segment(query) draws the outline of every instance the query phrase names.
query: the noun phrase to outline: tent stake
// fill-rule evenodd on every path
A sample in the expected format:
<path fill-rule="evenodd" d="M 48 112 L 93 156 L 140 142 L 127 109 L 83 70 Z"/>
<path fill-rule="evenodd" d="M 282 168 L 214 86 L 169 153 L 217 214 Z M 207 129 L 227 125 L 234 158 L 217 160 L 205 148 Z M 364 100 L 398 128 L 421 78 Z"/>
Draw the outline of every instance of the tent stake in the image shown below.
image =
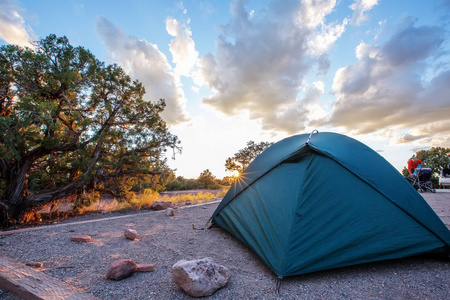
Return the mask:
<path fill-rule="evenodd" d="M 281 285 L 283 277 L 280 277 L 279 275 L 277 282 L 276 289 L 276 293 L 277 295 L 280 294 Z"/>

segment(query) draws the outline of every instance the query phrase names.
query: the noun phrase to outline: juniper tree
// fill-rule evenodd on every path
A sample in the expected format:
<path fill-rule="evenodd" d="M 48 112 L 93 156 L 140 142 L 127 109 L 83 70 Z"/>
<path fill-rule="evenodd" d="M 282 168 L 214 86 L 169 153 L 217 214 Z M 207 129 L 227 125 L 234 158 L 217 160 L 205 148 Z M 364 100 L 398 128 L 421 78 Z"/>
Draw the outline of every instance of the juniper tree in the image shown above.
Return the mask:
<path fill-rule="evenodd" d="M 139 81 L 133 81 L 118 65 L 106 65 L 98 60 L 85 48 L 71 46 L 67 38 L 51 35 L 36 42 L 33 49 L 9 45 L 1 46 L 0 52 L 0 222 L 21 221 L 27 213 L 37 210 L 59 199 L 76 196 L 89 191 L 105 189 L 111 181 L 119 182 L 130 177 L 147 176 L 165 164 L 163 153 L 169 148 L 178 151 L 179 139 L 170 133 L 160 114 L 165 108 L 164 100 L 150 102 L 143 100 L 145 89 Z"/>

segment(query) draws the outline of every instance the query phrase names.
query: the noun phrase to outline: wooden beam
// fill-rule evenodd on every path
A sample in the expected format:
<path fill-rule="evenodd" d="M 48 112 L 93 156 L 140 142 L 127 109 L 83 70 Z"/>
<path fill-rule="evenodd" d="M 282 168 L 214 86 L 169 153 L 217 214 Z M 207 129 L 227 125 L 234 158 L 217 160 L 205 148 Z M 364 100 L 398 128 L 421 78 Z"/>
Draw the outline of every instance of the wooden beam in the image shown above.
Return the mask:
<path fill-rule="evenodd" d="M 84 299 L 89 300 L 100 299 L 88 294 L 87 294 L 64 282 L 43 273 L 0 254 L 0 288 L 4 289 L 24 299 L 44 299 L 48 300 L 57 299 L 68 299 L 73 300 Z"/>

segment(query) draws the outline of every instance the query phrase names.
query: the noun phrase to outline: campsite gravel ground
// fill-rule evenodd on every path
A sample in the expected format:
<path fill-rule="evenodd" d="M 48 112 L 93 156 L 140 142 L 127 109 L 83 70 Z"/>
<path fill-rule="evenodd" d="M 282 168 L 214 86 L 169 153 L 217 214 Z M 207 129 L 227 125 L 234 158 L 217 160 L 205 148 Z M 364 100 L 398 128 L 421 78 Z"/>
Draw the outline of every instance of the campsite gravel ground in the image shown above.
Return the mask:
<path fill-rule="evenodd" d="M 441 257 L 423 256 L 360 265 L 285 278 L 282 282 L 280 295 L 275 293 L 277 278 L 254 254 L 228 233 L 218 228 L 207 230 L 193 230 L 192 225 L 203 227 L 219 203 L 201 205 L 177 209 L 175 217 L 167 217 L 164 211 L 151 211 L 129 214 L 120 218 L 112 218 L 121 214 L 105 214 L 78 218 L 53 226 L 40 227 L 39 229 L 0 236 L 0 253 L 21 262 L 34 261 L 43 262 L 42 271 L 101 299 L 191 299 L 171 281 L 171 268 L 178 260 L 211 257 L 216 263 L 226 266 L 231 270 L 232 276 L 228 284 L 207 299 L 450 299 L 450 259 Z M 131 277 L 118 282 L 106 280 L 105 275 L 109 265 L 118 259 L 130 259 L 138 263 L 156 263 L 156 271 L 148 273 L 136 273 Z M 450 190 L 440 190 L 435 194 L 422 194 L 446 225 L 450 228 Z M 141 240 L 131 241 L 124 238 L 123 233 L 126 228 L 134 229 L 142 236 Z M 71 236 L 88 234 L 95 240 L 91 243 L 78 243 L 70 241 Z M 0 299 L 19 299 L 5 291 L 0 290 Z M 99 220 L 103 221 L 80 223 L 80 221 Z"/>

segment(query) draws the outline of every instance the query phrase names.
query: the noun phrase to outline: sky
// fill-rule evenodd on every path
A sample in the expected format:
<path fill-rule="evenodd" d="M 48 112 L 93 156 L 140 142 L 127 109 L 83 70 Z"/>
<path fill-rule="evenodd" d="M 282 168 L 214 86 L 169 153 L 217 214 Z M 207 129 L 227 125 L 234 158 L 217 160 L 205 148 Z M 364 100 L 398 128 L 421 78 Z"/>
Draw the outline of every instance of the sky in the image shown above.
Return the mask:
<path fill-rule="evenodd" d="M 168 164 L 180 177 L 195 178 L 208 168 L 218 179 L 232 174 L 225 171 L 225 160 L 245 147 L 248 141 L 263 142 L 276 142 L 292 135 L 309 133 L 314 130 L 341 133 L 361 141 L 376 151 L 400 171 L 416 151 L 434 146 L 450 147 L 450 0 L 297 0 L 232 0 L 189 0 L 183 1 L 119 0 L 20 0 L 0 0 L 0 45 L 13 44 L 32 47 L 30 42 L 54 34 L 67 37 L 72 45 L 86 47 L 100 60 L 108 64 L 118 64 L 134 79 L 141 81 L 146 89 L 145 100 L 166 99 L 167 106 L 162 115 L 173 133 L 181 140 L 182 153 L 175 156 L 175 161 L 168 155 Z"/>

